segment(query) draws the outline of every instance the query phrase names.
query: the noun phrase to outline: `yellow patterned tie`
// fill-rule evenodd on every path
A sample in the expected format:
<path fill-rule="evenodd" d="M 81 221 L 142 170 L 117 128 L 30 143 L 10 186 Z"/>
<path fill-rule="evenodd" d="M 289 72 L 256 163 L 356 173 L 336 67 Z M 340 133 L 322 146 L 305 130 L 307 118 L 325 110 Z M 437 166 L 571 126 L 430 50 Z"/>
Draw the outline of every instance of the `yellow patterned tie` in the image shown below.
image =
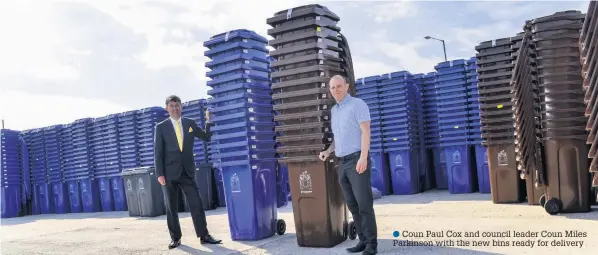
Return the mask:
<path fill-rule="evenodd" d="M 182 153 L 183 147 L 182 135 L 180 125 L 180 120 L 179 120 L 177 121 L 176 122 L 176 127 L 175 131 L 177 138 L 180 150 Z"/>

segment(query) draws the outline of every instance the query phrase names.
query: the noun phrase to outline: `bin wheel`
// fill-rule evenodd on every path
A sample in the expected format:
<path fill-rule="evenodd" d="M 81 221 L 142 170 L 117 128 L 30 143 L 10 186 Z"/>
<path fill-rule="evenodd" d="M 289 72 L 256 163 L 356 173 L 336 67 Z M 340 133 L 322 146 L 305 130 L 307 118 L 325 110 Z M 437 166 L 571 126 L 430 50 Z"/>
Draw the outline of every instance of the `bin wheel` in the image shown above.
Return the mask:
<path fill-rule="evenodd" d="M 546 196 L 545 194 L 541 196 L 539 200 L 540 205 L 543 207 L 545 206 L 546 202 Z"/>
<path fill-rule="evenodd" d="M 561 201 L 555 198 L 552 198 L 547 201 L 546 202 L 544 206 L 545 211 L 551 215 L 555 215 L 557 214 L 561 211 L 562 207 L 560 202 Z"/>
<path fill-rule="evenodd" d="M 357 235 L 357 232 L 355 224 L 353 221 L 351 221 L 348 226 L 348 236 L 350 240 L 352 240 L 356 239 Z"/>
<path fill-rule="evenodd" d="M 278 219 L 276 223 L 276 231 L 278 235 L 281 235 L 285 234 L 286 230 L 286 224 L 284 220 L 280 219 Z"/>

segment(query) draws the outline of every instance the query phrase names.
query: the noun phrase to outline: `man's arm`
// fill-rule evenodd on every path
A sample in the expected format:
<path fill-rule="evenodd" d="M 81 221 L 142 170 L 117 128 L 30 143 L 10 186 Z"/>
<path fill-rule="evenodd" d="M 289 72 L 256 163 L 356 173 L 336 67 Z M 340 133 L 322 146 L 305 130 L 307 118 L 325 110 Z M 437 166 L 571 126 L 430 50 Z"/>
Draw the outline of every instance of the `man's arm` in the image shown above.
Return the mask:
<path fill-rule="evenodd" d="M 362 100 L 360 100 L 355 110 L 355 114 L 361 130 L 362 135 L 361 136 L 361 153 L 360 158 L 367 159 L 369 151 L 371 135 L 370 126 L 371 119 L 368 105 Z"/>
<path fill-rule="evenodd" d="M 330 153 L 334 152 L 335 148 L 335 145 L 334 138 L 326 151 L 326 153 L 330 154 Z"/>
<path fill-rule="evenodd" d="M 155 127 L 154 144 L 154 157 L 155 167 L 156 173 L 158 177 L 163 176 L 165 176 L 164 165 L 164 142 L 163 137 L 161 133 L 160 126 L 158 123 Z"/>
<path fill-rule="evenodd" d="M 212 134 L 211 130 L 212 123 L 206 123 L 205 131 L 201 128 L 198 125 L 195 120 L 190 120 L 192 121 L 193 133 L 194 136 L 206 142 L 209 142 L 211 138 Z"/>
<path fill-rule="evenodd" d="M 371 135 L 370 130 L 370 121 L 365 121 L 360 123 L 360 128 L 362 133 L 361 138 L 361 153 L 360 157 L 363 158 L 367 158 L 369 152 Z"/>

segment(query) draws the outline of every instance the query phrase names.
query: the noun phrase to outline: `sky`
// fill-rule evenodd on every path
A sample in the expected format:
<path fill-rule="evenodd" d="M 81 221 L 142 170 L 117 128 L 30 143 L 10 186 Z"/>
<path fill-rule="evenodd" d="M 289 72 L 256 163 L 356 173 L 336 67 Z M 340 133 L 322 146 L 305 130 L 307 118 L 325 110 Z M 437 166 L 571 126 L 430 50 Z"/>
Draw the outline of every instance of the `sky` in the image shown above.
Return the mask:
<path fill-rule="evenodd" d="M 206 69 L 203 43 L 213 35 L 236 29 L 250 29 L 268 38 L 266 20 L 277 12 L 302 5 L 316 3 L 324 5 L 340 17 L 338 25 L 350 43 L 356 78 L 404 70 L 414 73 L 432 72 L 436 64 L 444 60 L 441 42 L 424 39 L 424 35 L 445 39 L 448 59 L 469 58 L 475 56 L 475 46 L 480 42 L 513 36 L 522 30 L 523 24 L 527 20 L 567 10 L 587 11 L 588 1 L 493 1 L 301 1 L 297 0 L 277 1 L 248 0 L 240 1 L 212 0 L 83 0 L 63 1 L 41 0 L 1 0 L 0 5 L 0 29 L 3 35 L 0 41 L 0 118 L 4 120 L 5 128 L 23 130 L 68 123 L 81 118 L 91 118 L 153 106 L 162 106 L 167 95 L 176 94 L 186 101 L 207 97 Z"/>

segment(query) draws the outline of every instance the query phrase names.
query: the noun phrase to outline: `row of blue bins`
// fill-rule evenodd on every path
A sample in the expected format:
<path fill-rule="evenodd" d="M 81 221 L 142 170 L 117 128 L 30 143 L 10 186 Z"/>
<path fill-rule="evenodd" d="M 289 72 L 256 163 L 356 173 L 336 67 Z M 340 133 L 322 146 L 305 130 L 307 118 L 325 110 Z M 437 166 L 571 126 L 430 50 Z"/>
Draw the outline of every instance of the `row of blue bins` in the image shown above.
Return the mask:
<path fill-rule="evenodd" d="M 204 55 L 211 59 L 206 65 L 211 70 L 206 75 L 212 79 L 206 83 L 211 88 L 208 93 L 212 97 L 209 101 L 210 113 L 213 113 L 212 155 L 215 166 L 220 169 L 224 186 L 231 238 L 235 240 L 257 240 L 269 237 L 277 233 L 281 226 L 284 226 L 284 221 L 277 219 L 277 162 L 274 115 L 272 103 L 270 73 L 267 44 L 268 40 L 252 31 L 246 30 L 235 30 L 216 35 L 203 44 L 208 48 Z"/>
<path fill-rule="evenodd" d="M 1 217 L 4 218 L 16 217 L 20 215 L 22 209 L 26 207 L 26 202 L 31 198 L 31 194 L 29 174 L 29 160 L 25 142 L 20 135 L 19 131 L 4 129 L 0 129 L 0 174 L 1 186 L 0 196 L 1 202 Z"/>
<path fill-rule="evenodd" d="M 399 195 L 412 194 L 435 187 L 439 189 L 448 189 L 450 193 L 469 193 L 473 192 L 490 193 L 489 171 L 486 150 L 482 144 L 476 68 L 476 58 L 466 60 L 462 59 L 444 62 L 435 66 L 436 72 L 414 75 L 405 71 L 363 78 L 356 80 L 357 96 L 366 102 L 370 108 L 371 122 L 371 144 L 370 151 L 372 163 L 372 186 L 380 191 L 382 195 L 395 194 Z"/>

